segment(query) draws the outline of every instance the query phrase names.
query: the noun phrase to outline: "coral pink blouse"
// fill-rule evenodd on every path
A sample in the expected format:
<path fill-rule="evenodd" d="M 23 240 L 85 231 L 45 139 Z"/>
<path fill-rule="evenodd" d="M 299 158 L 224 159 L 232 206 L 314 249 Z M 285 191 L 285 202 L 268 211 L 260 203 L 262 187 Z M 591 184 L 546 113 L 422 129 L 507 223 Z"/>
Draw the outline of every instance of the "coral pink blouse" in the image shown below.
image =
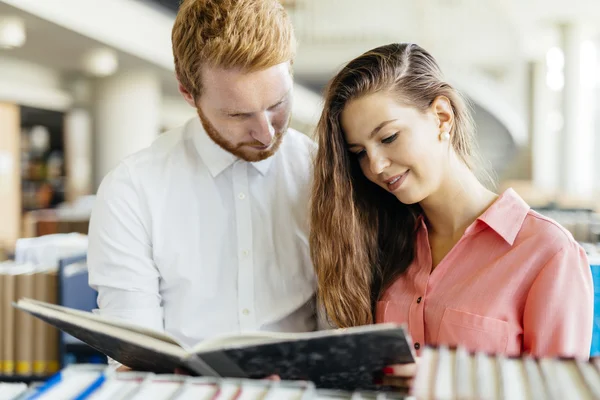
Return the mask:
<path fill-rule="evenodd" d="M 467 229 L 459 241 L 433 271 L 427 229 L 423 219 L 417 235 L 415 258 L 409 269 L 388 288 L 376 306 L 376 322 L 406 323 L 417 352 L 424 345 L 461 345 L 471 350 L 512 355 L 527 353 L 537 356 L 570 356 L 585 358 L 589 357 L 593 319 L 593 283 L 589 264 L 586 254 L 569 233 L 557 223 L 533 211 L 512 189 L 508 189 Z"/>

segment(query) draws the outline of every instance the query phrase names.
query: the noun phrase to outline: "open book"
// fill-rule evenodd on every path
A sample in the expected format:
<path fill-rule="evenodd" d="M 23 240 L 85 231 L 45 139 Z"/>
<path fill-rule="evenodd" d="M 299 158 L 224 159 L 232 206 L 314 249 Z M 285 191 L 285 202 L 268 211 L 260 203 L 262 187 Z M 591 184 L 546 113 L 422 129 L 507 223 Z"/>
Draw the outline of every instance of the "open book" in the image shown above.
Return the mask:
<path fill-rule="evenodd" d="M 306 380 L 314 382 L 317 387 L 349 390 L 374 389 L 373 380 L 385 366 L 392 364 L 413 363 L 415 358 L 410 337 L 403 326 L 384 324 L 302 333 L 256 332 L 223 336 L 207 339 L 192 348 L 183 346 L 174 338 L 166 334 L 146 329 L 118 320 L 29 299 L 21 299 L 14 306 L 39 318 L 86 343 L 111 358 L 135 370 L 159 373 L 172 373 L 177 368 L 185 369 L 194 375 L 239 378 L 262 378 L 272 375 L 278 375 L 284 380 Z"/>

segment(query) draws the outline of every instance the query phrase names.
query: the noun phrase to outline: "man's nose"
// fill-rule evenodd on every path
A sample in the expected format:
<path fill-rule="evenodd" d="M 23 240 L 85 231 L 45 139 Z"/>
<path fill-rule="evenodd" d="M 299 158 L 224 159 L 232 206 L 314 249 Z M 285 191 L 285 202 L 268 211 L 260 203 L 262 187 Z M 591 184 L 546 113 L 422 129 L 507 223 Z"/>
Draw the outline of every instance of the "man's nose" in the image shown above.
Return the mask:
<path fill-rule="evenodd" d="M 264 145 L 268 145 L 272 142 L 275 130 L 267 113 L 263 113 L 260 117 L 255 130 L 254 130 L 252 135 L 254 139 L 260 142 Z"/>

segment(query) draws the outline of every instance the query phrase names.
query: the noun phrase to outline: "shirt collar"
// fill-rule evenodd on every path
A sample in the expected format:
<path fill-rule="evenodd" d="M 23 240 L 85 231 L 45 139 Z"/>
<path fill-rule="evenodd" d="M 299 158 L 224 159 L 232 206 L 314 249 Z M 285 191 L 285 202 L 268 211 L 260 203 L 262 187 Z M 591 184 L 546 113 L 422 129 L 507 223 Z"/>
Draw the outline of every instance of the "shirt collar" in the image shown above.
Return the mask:
<path fill-rule="evenodd" d="M 512 246 L 530 209 L 529 205 L 510 187 L 500 195 L 496 200 L 478 219 L 480 221 L 484 223 L 492 229 L 509 244 Z"/>
<path fill-rule="evenodd" d="M 199 117 L 196 116 L 186 123 L 186 130 L 192 138 L 195 147 L 198 153 L 210 172 L 213 178 L 217 176 L 230 166 L 236 162 L 245 162 L 222 148 L 218 145 L 208 136 L 201 123 Z M 257 162 L 247 162 L 263 175 L 267 173 L 274 155 L 264 160 Z"/>
<path fill-rule="evenodd" d="M 480 221 L 492 229 L 509 244 L 512 246 L 530 209 L 529 205 L 511 188 L 509 188 L 499 196 L 496 200 L 476 221 Z M 480 231 L 484 228 L 474 222 L 466 229 L 465 234 L 472 234 Z M 417 227 L 427 232 L 427 228 L 424 216 L 421 214 L 417 220 Z"/>

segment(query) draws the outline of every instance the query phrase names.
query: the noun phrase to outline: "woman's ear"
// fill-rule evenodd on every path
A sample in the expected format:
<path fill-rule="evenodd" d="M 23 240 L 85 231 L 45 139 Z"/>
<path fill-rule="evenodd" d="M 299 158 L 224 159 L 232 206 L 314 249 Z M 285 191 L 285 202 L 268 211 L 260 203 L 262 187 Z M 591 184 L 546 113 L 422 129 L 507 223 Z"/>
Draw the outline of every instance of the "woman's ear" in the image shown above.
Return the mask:
<path fill-rule="evenodd" d="M 454 121 L 454 115 L 451 103 L 449 99 L 445 96 L 437 96 L 433 102 L 431 108 L 436 116 L 438 123 L 439 133 L 440 137 L 447 137 L 447 135 L 450 135 Z"/>

